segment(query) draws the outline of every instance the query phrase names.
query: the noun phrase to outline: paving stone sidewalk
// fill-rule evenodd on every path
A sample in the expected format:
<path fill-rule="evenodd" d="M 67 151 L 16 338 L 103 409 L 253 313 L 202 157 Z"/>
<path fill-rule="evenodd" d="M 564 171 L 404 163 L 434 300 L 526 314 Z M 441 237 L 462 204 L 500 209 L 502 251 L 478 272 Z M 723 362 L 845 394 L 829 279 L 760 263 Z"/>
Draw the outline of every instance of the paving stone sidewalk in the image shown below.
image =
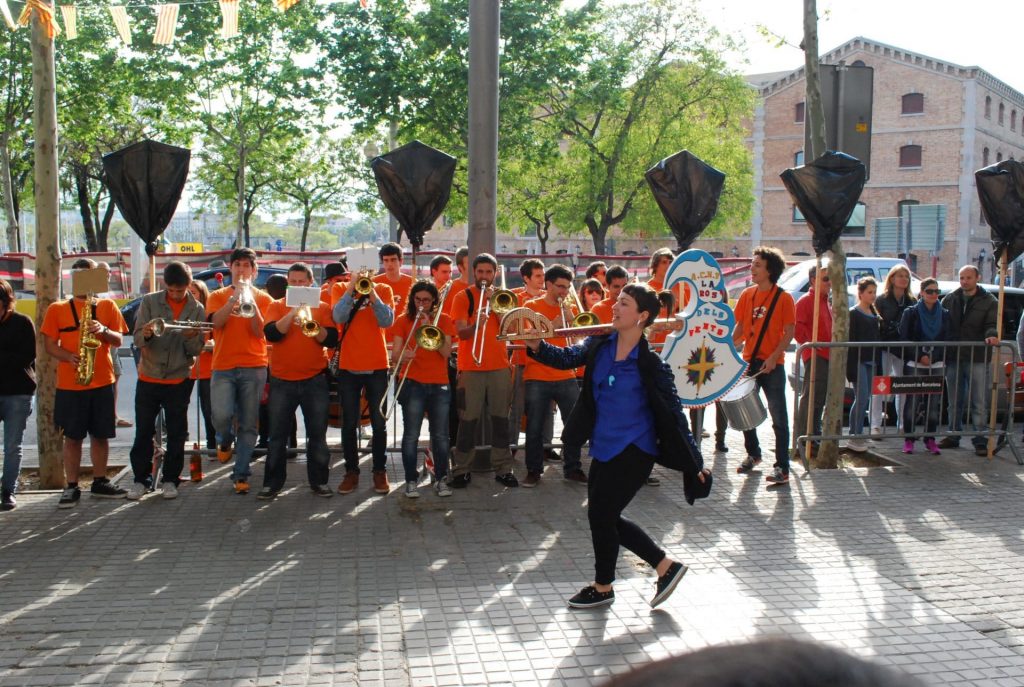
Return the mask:
<path fill-rule="evenodd" d="M 763 481 L 770 461 L 749 477 L 735 474 L 743 438 L 731 432 L 729 454 L 706 454 L 717 479 L 712 497 L 692 508 L 683 501 L 681 479 L 659 468 L 663 486 L 643 489 L 627 513 L 692 568 L 678 590 L 658 611 L 648 608 L 654 577 L 642 562 L 626 553 L 620 560 L 615 605 L 600 611 L 570 611 L 566 598 L 593 577 L 584 487 L 561 480 L 560 466 L 549 465 L 539 489 L 503 489 L 486 473 L 476 474 L 470 488 L 444 500 L 423 487 L 421 499 L 407 500 L 396 486 L 386 498 L 372 494 L 368 468 L 355 494 L 315 498 L 304 484 L 304 465 L 290 465 L 288 490 L 272 503 L 232 494 L 226 468 L 208 461 L 208 477 L 199 485 L 185 484 L 175 502 L 152 495 L 138 503 L 92 500 L 85 494 L 78 508 L 58 511 L 56 494 L 23 494 L 17 510 L 0 515 L 0 685 L 517 685 L 589 685 L 652 660 L 710 645 L 772 635 L 813 638 L 925 677 L 932 684 L 1024 685 L 1024 541 L 1018 517 L 1024 471 L 1006 454 L 991 462 L 962 450 L 898 458 L 899 467 L 796 474 L 790 485 L 770 492 Z M 877 443 L 881 451 L 896 458 L 897 439 Z M 262 462 L 254 467 L 254 494 L 262 476 Z M 394 486 L 401 476 L 392 458 L 389 469 Z M 333 468 L 332 487 L 342 472 Z"/>

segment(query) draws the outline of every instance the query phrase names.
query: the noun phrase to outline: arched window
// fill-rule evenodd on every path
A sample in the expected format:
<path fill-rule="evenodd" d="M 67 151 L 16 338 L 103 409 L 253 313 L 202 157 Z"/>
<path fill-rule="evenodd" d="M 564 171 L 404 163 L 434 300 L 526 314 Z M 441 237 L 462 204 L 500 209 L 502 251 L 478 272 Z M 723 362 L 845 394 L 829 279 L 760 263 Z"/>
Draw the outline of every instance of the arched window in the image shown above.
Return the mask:
<path fill-rule="evenodd" d="M 991 96 L 986 96 L 985 100 L 984 117 L 990 119 L 991 119 L 991 108 L 992 100 Z"/>
<path fill-rule="evenodd" d="M 924 97 L 922 93 L 909 93 L 902 96 L 902 106 L 901 115 L 923 114 L 924 110 Z"/>
<path fill-rule="evenodd" d="M 1000 103 L 998 109 L 998 118 L 997 122 L 1000 126 L 1004 124 L 1004 115 L 1005 107 L 1003 103 Z"/>
<path fill-rule="evenodd" d="M 794 118 L 794 123 L 803 123 L 805 120 L 805 102 L 800 102 L 795 105 Z"/>
<path fill-rule="evenodd" d="M 1017 111 L 1015 110 L 1011 110 L 1010 119 L 1010 127 L 1011 131 L 1016 131 L 1017 115 Z"/>
<path fill-rule="evenodd" d="M 899 153 L 899 168 L 918 168 L 922 166 L 922 146 L 912 144 L 901 147 Z"/>
<path fill-rule="evenodd" d="M 990 151 L 988 147 L 984 147 L 982 153 L 982 167 L 987 167 L 989 164 L 990 155 Z"/>
<path fill-rule="evenodd" d="M 863 61 L 858 59 L 851 64 L 851 66 L 856 67 L 862 67 L 866 66 L 864 62 Z"/>

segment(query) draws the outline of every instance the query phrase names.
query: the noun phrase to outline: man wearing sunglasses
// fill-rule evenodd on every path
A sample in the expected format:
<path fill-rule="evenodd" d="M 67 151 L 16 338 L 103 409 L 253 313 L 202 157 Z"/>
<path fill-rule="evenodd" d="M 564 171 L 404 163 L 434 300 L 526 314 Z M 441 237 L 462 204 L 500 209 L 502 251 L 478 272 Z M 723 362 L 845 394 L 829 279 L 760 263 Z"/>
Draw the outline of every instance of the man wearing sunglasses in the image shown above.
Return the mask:
<path fill-rule="evenodd" d="M 811 266 L 809 273 L 809 291 L 796 302 L 796 315 L 795 338 L 799 345 L 810 342 L 831 342 L 833 321 L 832 310 L 829 302 L 830 284 L 828 272 L 824 270 L 820 276 L 820 291 L 816 289 L 817 279 L 817 267 Z M 812 350 L 816 358 L 814 378 L 813 418 L 812 433 L 816 435 L 821 434 L 822 415 L 828 390 L 829 362 L 829 348 L 817 348 Z M 798 435 L 806 433 L 808 405 L 811 379 L 810 368 L 812 349 L 805 349 L 802 354 L 803 384 L 797 417 L 796 430 Z M 813 336 L 814 315 L 815 305 L 819 311 L 817 338 Z M 818 449 L 816 440 L 808 457 Z"/>

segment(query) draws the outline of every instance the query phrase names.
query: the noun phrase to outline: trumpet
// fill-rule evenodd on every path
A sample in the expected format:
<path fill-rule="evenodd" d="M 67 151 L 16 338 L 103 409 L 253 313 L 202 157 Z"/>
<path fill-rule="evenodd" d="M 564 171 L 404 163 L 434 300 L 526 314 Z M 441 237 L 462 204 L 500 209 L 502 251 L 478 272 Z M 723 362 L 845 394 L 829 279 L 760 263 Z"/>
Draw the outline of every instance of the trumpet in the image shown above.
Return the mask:
<path fill-rule="evenodd" d="M 374 283 L 372 277 L 372 271 L 367 268 L 362 268 L 359 271 L 353 284 L 356 293 L 362 296 L 368 296 L 374 288 Z"/>
<path fill-rule="evenodd" d="M 251 282 L 247 281 L 239 281 L 238 316 L 246 318 L 251 318 L 255 316 L 256 312 L 256 307 L 255 300 L 253 295 Z"/>
<path fill-rule="evenodd" d="M 300 327 L 301 331 L 304 336 L 312 338 L 318 336 L 321 330 L 321 326 L 317 321 L 313 319 L 310 307 L 304 304 L 297 312 L 293 323 Z"/>
<path fill-rule="evenodd" d="M 407 349 L 415 352 L 419 344 L 419 331 L 424 327 L 417 327 L 414 334 L 405 339 L 394 360 L 394 367 L 389 375 L 386 388 L 390 389 L 394 385 L 394 381 L 402 365 L 402 359 Z M 379 410 L 386 420 L 390 418 L 397 404 L 399 394 L 409 373 L 410 363 L 406 367 L 394 392 L 394 401 L 389 406 L 387 394 L 381 399 Z M 419 321 L 424 315 L 424 308 L 420 307 L 413 324 Z M 413 341 L 413 347 L 409 349 L 409 342 Z"/>
<path fill-rule="evenodd" d="M 168 321 L 161 318 L 156 318 L 149 321 L 146 326 L 152 326 L 154 336 L 159 337 L 170 331 L 198 331 L 209 332 L 214 330 L 212 322 L 200 321 Z"/>

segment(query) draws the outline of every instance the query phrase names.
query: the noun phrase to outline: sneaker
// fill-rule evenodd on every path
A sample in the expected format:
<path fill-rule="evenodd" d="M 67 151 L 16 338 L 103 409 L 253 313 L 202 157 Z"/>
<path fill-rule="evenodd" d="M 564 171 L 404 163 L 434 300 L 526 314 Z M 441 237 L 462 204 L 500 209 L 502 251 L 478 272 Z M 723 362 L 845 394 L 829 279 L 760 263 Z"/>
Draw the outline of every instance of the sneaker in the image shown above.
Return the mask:
<path fill-rule="evenodd" d="M 736 469 L 737 474 L 742 474 L 751 472 L 754 468 L 762 462 L 762 458 L 759 456 L 752 456 L 748 455 L 740 464 Z"/>
<path fill-rule="evenodd" d="M 656 586 L 656 594 L 649 603 L 652 608 L 656 607 L 666 600 L 674 591 L 688 570 L 688 567 L 678 562 L 673 562 L 665 573 L 657 579 Z"/>
<path fill-rule="evenodd" d="M 471 473 L 465 473 L 454 477 L 449 481 L 449 486 L 453 488 L 460 489 L 468 487 L 471 481 Z"/>
<path fill-rule="evenodd" d="M 903 446 L 902 453 L 905 454 L 913 454 L 914 443 L 914 439 L 906 439 Z"/>
<path fill-rule="evenodd" d="M 17 504 L 16 499 L 13 493 L 5 490 L 0 493 L 0 510 L 5 511 L 9 511 L 15 509 Z"/>
<path fill-rule="evenodd" d="M 708 438 L 711 436 L 707 430 L 702 430 L 701 433 L 700 437 L 701 439 Z"/>
<path fill-rule="evenodd" d="M 420 492 L 417 488 L 415 482 L 405 482 L 405 498 L 410 499 L 418 499 L 420 496 Z"/>
<path fill-rule="evenodd" d="M 146 484 L 135 482 L 130 487 L 126 496 L 127 500 L 133 501 L 137 501 L 142 499 L 149 489 Z"/>
<path fill-rule="evenodd" d="M 614 589 L 607 592 L 600 592 L 591 585 L 589 585 L 568 600 L 568 607 L 573 608 L 582 609 L 599 607 L 609 605 L 615 601 Z"/>
<path fill-rule="evenodd" d="M 64 509 L 73 507 L 77 505 L 81 496 L 81 490 L 77 487 L 66 487 L 62 492 L 62 494 L 57 507 Z"/>
<path fill-rule="evenodd" d="M 944 437 L 938 444 L 939 448 L 944 449 L 958 448 L 960 443 L 958 438 L 953 437 Z"/>
<path fill-rule="evenodd" d="M 660 486 L 661 483 L 659 478 L 650 476 L 646 480 L 645 485 L 651 487 L 655 487 Z"/>
<path fill-rule="evenodd" d="M 316 496 L 327 498 L 333 497 L 333 492 L 330 487 L 325 484 L 322 485 L 312 485 L 311 488 L 312 493 Z"/>
<path fill-rule="evenodd" d="M 941 451 L 938 445 L 934 439 L 926 439 L 924 443 L 926 450 L 933 455 L 940 455 Z"/>
<path fill-rule="evenodd" d="M 879 426 L 871 427 L 870 432 L 872 439 L 877 440 L 884 434 L 883 428 Z"/>
<path fill-rule="evenodd" d="M 390 486 L 386 471 L 382 470 L 373 471 L 373 488 L 376 494 L 388 494 L 390 491 Z"/>
<path fill-rule="evenodd" d="M 161 494 L 163 498 L 169 500 L 178 498 L 178 490 L 177 486 L 174 482 L 166 481 L 161 484 Z"/>
<path fill-rule="evenodd" d="M 278 491 L 268 486 L 263 486 L 257 494 L 256 496 L 257 500 L 267 501 L 271 501 L 275 499 L 278 495 Z"/>
<path fill-rule="evenodd" d="M 541 472 L 530 471 L 532 472 L 528 472 L 522 483 L 523 488 L 534 488 L 539 485 L 541 478 Z"/>
<path fill-rule="evenodd" d="M 228 462 L 232 459 L 233 451 L 231 446 L 226 447 L 222 447 L 218 446 L 217 451 L 217 458 L 219 462 L 223 464 Z"/>
<path fill-rule="evenodd" d="M 847 449 L 856 453 L 862 453 L 867 451 L 868 447 L 867 442 L 861 439 L 849 439 L 846 444 Z"/>
<path fill-rule="evenodd" d="M 502 475 L 496 475 L 495 480 L 506 487 L 514 488 L 519 486 L 519 482 L 513 473 L 509 472 Z"/>
<path fill-rule="evenodd" d="M 588 480 L 587 476 L 581 469 L 577 469 L 564 476 L 565 480 L 572 482 L 583 484 L 587 484 Z"/>
<path fill-rule="evenodd" d="M 190 460 L 190 480 L 193 482 L 201 482 L 205 476 L 202 469 L 202 463 L 201 458 L 195 457 Z"/>
<path fill-rule="evenodd" d="M 546 461 L 551 462 L 561 462 L 562 458 L 559 453 L 558 453 L 552 449 L 544 449 L 544 456 Z"/>
<path fill-rule="evenodd" d="M 766 481 L 771 485 L 780 485 L 788 483 L 789 479 L 789 474 L 784 472 L 779 467 L 775 467 L 772 472 L 772 473 L 766 476 Z"/>
<path fill-rule="evenodd" d="M 437 497 L 448 497 L 452 496 L 453 492 L 451 488 L 444 479 L 439 479 L 434 486 Z"/>
<path fill-rule="evenodd" d="M 247 495 L 249 492 L 249 485 L 247 480 L 242 479 L 234 482 L 234 490 L 237 495 Z"/>
<path fill-rule="evenodd" d="M 715 452 L 720 453 L 728 453 L 728 448 L 724 442 L 716 442 L 715 448 Z"/>
<path fill-rule="evenodd" d="M 97 498 L 118 499 L 123 498 L 127 495 L 127 490 L 115 486 L 106 479 L 97 479 L 93 481 L 90 492 L 92 497 Z"/>
<path fill-rule="evenodd" d="M 339 494 L 345 495 L 353 492 L 358 485 L 359 479 L 359 473 L 354 471 L 347 471 L 342 481 L 337 490 Z"/>

